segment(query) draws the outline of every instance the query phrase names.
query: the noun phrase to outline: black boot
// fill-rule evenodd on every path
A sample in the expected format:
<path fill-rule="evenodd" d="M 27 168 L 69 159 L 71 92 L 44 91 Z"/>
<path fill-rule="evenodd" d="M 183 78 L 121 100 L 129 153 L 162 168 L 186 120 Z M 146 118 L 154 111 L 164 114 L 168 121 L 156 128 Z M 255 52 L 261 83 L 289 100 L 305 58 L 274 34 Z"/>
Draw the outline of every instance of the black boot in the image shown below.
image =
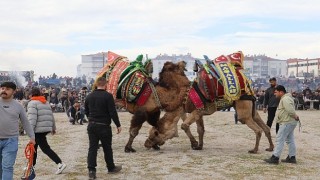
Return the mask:
<path fill-rule="evenodd" d="M 96 178 L 96 172 L 94 171 L 89 171 L 89 180 L 95 180 Z"/>
<path fill-rule="evenodd" d="M 279 164 L 279 157 L 277 157 L 273 155 L 272 154 L 271 158 L 263 160 L 266 162 L 270 164 Z"/>
<path fill-rule="evenodd" d="M 286 159 L 282 159 L 281 162 L 288 163 L 292 163 L 296 164 L 297 163 L 296 160 L 295 156 L 288 157 L 290 156 L 288 155 Z"/>

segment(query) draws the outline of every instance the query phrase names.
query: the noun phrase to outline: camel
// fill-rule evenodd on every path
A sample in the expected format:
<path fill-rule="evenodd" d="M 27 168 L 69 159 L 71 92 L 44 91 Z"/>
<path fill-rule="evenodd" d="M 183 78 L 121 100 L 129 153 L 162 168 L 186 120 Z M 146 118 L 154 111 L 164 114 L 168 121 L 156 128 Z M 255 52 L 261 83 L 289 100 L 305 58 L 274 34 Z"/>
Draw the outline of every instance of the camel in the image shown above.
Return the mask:
<path fill-rule="evenodd" d="M 160 116 L 161 109 L 167 112 L 175 112 L 177 108 L 181 106 L 183 101 L 180 97 L 187 92 L 187 85 L 189 85 L 189 81 L 186 76 L 176 69 L 180 69 L 181 64 L 175 64 L 167 61 L 164 65 L 160 75 L 159 83 L 155 85 L 155 90 L 159 100 L 156 100 L 155 96 L 151 95 L 143 106 L 139 106 L 135 103 L 126 102 L 126 108 L 129 112 L 133 114 L 131 121 L 129 132 L 130 136 L 128 141 L 125 147 L 125 152 L 136 152 L 132 145 L 134 139 L 138 134 L 143 124 L 146 120 L 151 126 L 158 126 L 157 121 L 159 120 Z M 159 147 L 156 145 L 151 147 L 158 151 Z M 157 101 L 159 101 L 161 106 L 159 108 Z M 172 81 L 174 76 L 176 81 Z"/>
<path fill-rule="evenodd" d="M 145 147 L 148 148 L 155 145 L 164 145 L 165 141 L 174 137 L 175 129 L 180 117 L 184 120 L 181 127 L 186 133 L 190 140 L 192 149 L 197 150 L 202 150 L 203 148 L 204 125 L 203 118 L 204 115 L 210 115 L 218 110 L 216 101 L 204 101 L 204 107 L 200 109 L 191 101 L 190 94 L 186 95 L 186 99 L 183 106 L 175 111 L 166 113 L 166 115 L 157 122 L 157 126 L 152 127 L 149 132 L 149 136 L 145 142 Z M 254 148 L 248 151 L 250 153 L 257 153 L 262 133 L 263 130 L 269 142 L 269 146 L 265 151 L 273 151 L 274 145 L 271 138 L 270 128 L 264 123 L 260 116 L 255 108 L 255 98 L 251 95 L 242 95 L 239 100 L 234 100 L 230 105 L 234 107 L 237 113 L 237 118 L 242 124 L 246 124 L 249 128 L 253 130 L 256 135 L 256 140 Z M 190 130 L 189 126 L 196 121 L 197 126 L 197 130 L 199 137 L 199 142 L 195 139 Z M 193 82 L 194 89 L 199 89 L 199 82 Z M 198 75 L 205 70 L 201 68 Z M 187 117 L 186 113 L 190 113 Z"/>
<path fill-rule="evenodd" d="M 184 72 L 179 69 L 185 69 L 185 64 L 179 63 L 166 62 L 163 67 L 159 75 L 160 78 L 158 83 L 153 83 L 151 78 L 149 76 L 147 81 L 151 87 L 152 91 L 151 95 L 146 99 L 144 104 L 140 105 L 136 102 L 130 102 L 126 97 L 122 97 L 114 96 L 117 104 L 123 105 L 129 112 L 133 114 L 129 130 L 129 139 L 125 147 L 125 152 L 137 152 L 132 146 L 135 137 L 138 135 L 143 123 L 146 121 L 152 126 L 157 126 L 157 122 L 160 117 L 161 110 L 168 112 L 175 111 L 182 105 L 183 99 L 181 99 L 186 92 L 189 85 L 189 81 Z M 105 74 L 108 78 L 108 74 L 112 76 L 112 72 L 109 72 L 115 68 L 110 67 L 105 73 L 100 73 L 103 77 Z M 106 88 L 107 92 L 110 89 L 115 96 L 116 93 L 116 89 L 112 89 L 113 85 L 112 84 L 111 88 Z M 151 68 L 151 61 L 144 65 L 149 69 Z M 159 146 L 155 144 L 151 147 L 158 150 Z M 120 89 L 119 84 L 116 83 L 118 91 Z M 137 63 L 133 66 L 137 67 Z M 111 80 L 108 82 L 112 82 Z"/>

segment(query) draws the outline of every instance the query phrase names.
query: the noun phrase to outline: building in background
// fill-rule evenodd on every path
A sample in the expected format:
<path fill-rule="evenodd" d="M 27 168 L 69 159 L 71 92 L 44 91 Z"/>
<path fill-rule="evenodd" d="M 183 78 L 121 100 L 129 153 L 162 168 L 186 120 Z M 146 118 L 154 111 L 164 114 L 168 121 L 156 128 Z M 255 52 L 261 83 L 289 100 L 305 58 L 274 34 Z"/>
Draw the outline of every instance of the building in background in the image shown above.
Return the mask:
<path fill-rule="evenodd" d="M 153 65 L 153 72 L 152 76 L 154 79 L 158 79 L 159 77 L 159 73 L 160 73 L 165 62 L 169 61 L 170 62 L 176 63 L 180 61 L 184 61 L 187 63 L 186 67 L 187 71 L 185 73 L 189 80 L 193 80 L 195 78 L 196 74 L 193 70 L 193 66 L 196 58 L 192 57 L 190 52 L 186 55 L 176 55 L 174 54 L 170 56 L 166 54 L 161 54 L 152 59 Z"/>
<path fill-rule="evenodd" d="M 272 77 L 296 77 L 301 79 L 311 77 L 318 77 L 320 74 L 320 59 L 294 59 L 282 60 L 273 58 L 263 55 L 246 55 L 244 58 L 244 73 L 253 80 L 260 78 L 265 79 Z M 97 72 L 105 65 L 107 58 L 107 52 L 101 52 L 96 54 L 82 55 L 81 58 L 81 63 L 77 67 L 77 77 L 81 77 L 85 76 L 88 80 L 96 78 Z M 152 59 L 153 65 L 153 72 L 152 76 L 156 81 L 159 77 L 159 74 L 165 62 L 169 61 L 176 63 L 180 61 L 185 61 L 187 64 L 186 68 L 187 70 L 185 73 L 189 79 L 189 80 L 193 80 L 196 76 L 196 72 L 193 72 L 193 66 L 196 59 L 199 58 L 192 57 L 191 53 L 184 55 L 178 55 L 172 54 L 171 56 L 166 54 L 161 54 Z M 200 60 L 205 63 L 203 59 L 198 59 Z"/>
<path fill-rule="evenodd" d="M 250 78 L 254 80 L 258 78 L 281 77 L 287 77 L 287 61 L 285 60 L 276 59 L 268 57 L 264 55 L 256 55 L 248 56 L 248 55 L 244 57 L 244 62 L 245 72 Z"/>
<path fill-rule="evenodd" d="M 288 75 L 292 77 L 296 77 L 300 79 L 307 78 L 311 78 L 318 77 L 320 74 L 320 58 L 316 59 L 300 59 L 294 58 L 296 59 L 288 59 L 287 62 L 288 71 Z"/>
<path fill-rule="evenodd" d="M 85 55 L 81 55 L 81 65 L 80 63 L 77 67 L 77 77 L 81 77 L 86 76 L 87 80 L 88 79 L 96 78 L 97 74 L 101 68 L 105 65 L 107 57 L 106 52 L 100 52 L 100 53 Z"/>

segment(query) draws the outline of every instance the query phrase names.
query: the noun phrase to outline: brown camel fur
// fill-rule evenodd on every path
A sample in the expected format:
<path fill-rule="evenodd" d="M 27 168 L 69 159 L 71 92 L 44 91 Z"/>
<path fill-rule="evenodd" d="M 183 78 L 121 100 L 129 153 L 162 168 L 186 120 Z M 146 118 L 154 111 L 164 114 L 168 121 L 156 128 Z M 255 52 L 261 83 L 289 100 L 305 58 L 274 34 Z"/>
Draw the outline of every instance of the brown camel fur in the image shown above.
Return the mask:
<path fill-rule="evenodd" d="M 159 83 L 155 85 L 155 89 L 159 99 L 161 105 L 163 110 L 167 112 L 176 112 L 178 108 L 182 106 L 183 97 L 186 93 L 189 86 L 189 80 L 181 69 L 185 69 L 185 63 L 178 63 L 166 62 L 164 65 L 162 70 L 159 75 Z M 129 112 L 133 114 L 129 131 L 130 136 L 128 141 L 125 147 L 125 152 L 136 152 L 136 150 L 132 148 L 132 144 L 134 139 L 138 134 L 143 124 L 146 120 L 151 126 L 157 126 L 157 122 L 160 117 L 160 112 L 161 108 L 157 106 L 157 101 L 152 93 L 143 106 L 139 106 L 133 103 L 126 102 L 126 108 Z M 155 149 L 159 149 L 158 145 L 151 146 Z"/>
<path fill-rule="evenodd" d="M 193 104 L 189 98 L 188 98 L 184 106 L 177 110 L 173 112 L 168 113 L 162 118 L 157 122 L 157 126 L 155 126 L 150 129 L 149 136 L 145 143 L 145 147 L 149 148 L 155 145 L 163 145 L 167 139 L 170 139 L 174 137 L 175 129 L 180 117 L 184 120 L 181 127 L 185 132 L 188 136 L 190 140 L 192 149 L 197 150 L 201 150 L 203 147 L 204 125 L 203 120 L 203 115 L 208 115 L 212 114 L 217 110 L 216 106 L 214 102 L 210 103 L 206 102 L 204 110 L 198 110 Z M 249 153 L 257 153 L 261 136 L 263 130 L 269 142 L 269 148 L 266 149 L 266 151 L 273 151 L 274 145 L 271 138 L 270 128 L 265 124 L 256 110 L 254 105 L 254 101 L 250 100 L 238 100 L 233 102 L 237 113 L 238 119 L 241 123 L 248 125 L 247 126 L 255 132 L 256 136 L 256 140 L 255 147 L 251 150 L 249 150 Z M 199 144 L 196 140 L 192 134 L 189 127 L 195 121 L 197 125 L 197 131 L 199 135 Z M 191 113 L 186 117 L 185 113 Z"/>

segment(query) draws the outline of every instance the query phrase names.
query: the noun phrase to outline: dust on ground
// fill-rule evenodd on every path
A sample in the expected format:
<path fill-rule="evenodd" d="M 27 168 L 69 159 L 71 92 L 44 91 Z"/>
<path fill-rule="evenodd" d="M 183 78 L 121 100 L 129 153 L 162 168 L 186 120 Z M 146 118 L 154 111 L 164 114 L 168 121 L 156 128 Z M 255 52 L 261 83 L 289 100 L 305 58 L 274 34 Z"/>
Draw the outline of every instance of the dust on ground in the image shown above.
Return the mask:
<path fill-rule="evenodd" d="M 124 147 L 127 142 L 129 135 L 128 131 L 130 126 L 131 114 L 127 112 L 119 112 L 119 116 L 122 124 L 122 130 L 121 134 L 116 134 L 116 129 L 113 123 L 113 144 L 114 160 L 116 164 L 122 164 L 123 168 L 120 173 L 111 175 L 107 173 L 102 150 L 98 151 L 97 179 L 101 180 L 110 179 L 128 179 L 132 180 L 151 179 L 185 180 L 204 179 L 312 179 L 318 179 L 320 175 L 320 140 L 320 126 L 319 111 L 298 111 L 302 124 L 302 128 L 300 132 L 298 126 L 295 131 L 295 135 L 297 148 L 297 164 L 289 164 L 281 163 L 278 165 L 269 165 L 262 160 L 269 157 L 273 154 L 264 150 L 268 147 L 267 138 L 263 135 L 261 140 L 258 154 L 249 154 L 248 151 L 254 147 L 255 141 L 255 133 L 244 124 L 234 124 L 234 112 L 217 112 L 212 115 L 204 117 L 205 128 L 204 149 L 200 151 L 192 150 L 189 140 L 182 129 L 179 128 L 179 137 L 169 140 L 162 146 L 160 151 L 150 150 L 145 149 L 144 144 L 151 126 L 145 123 L 134 141 L 133 146 L 137 151 L 136 153 L 124 153 Z M 59 175 L 54 175 L 57 165 L 39 150 L 36 168 L 37 180 L 77 180 L 88 179 L 87 163 L 88 137 L 86 131 L 86 125 L 71 125 L 65 113 L 55 113 L 57 128 L 57 135 L 47 135 L 49 144 L 67 166 L 64 172 Z M 14 172 L 14 179 L 20 179 L 23 173 L 23 169 L 26 163 L 24 155 L 24 149 L 29 139 L 25 136 L 21 136 L 20 139 L 19 149 Z M 288 150 L 286 146 L 281 156 L 283 160 L 287 155 Z M 275 144 L 275 125 L 272 126 L 272 138 Z M 191 129 L 197 139 L 195 124 L 192 124 Z M 266 114 L 260 111 L 261 118 L 266 121 Z"/>

